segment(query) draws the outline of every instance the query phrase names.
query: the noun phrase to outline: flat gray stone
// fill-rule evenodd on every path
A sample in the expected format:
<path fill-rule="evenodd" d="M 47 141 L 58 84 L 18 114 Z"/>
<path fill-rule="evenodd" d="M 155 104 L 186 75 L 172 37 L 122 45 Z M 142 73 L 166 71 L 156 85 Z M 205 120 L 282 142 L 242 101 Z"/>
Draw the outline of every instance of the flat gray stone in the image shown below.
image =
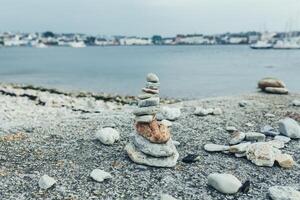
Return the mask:
<path fill-rule="evenodd" d="M 211 109 L 206 109 L 202 107 L 196 107 L 195 111 L 194 112 L 195 115 L 202 116 L 206 116 L 210 114 L 212 114 L 213 110 Z"/>
<path fill-rule="evenodd" d="M 293 100 L 292 103 L 293 106 L 298 106 L 299 108 L 300 104 L 300 100 Z"/>
<path fill-rule="evenodd" d="M 282 186 L 272 186 L 274 187 L 270 187 L 268 191 L 269 193 L 270 198 L 273 200 L 299 200 L 300 198 L 300 192 L 293 188 L 294 187 Z"/>
<path fill-rule="evenodd" d="M 226 131 L 231 132 L 237 131 L 237 128 L 233 126 L 227 126 L 226 129 Z"/>
<path fill-rule="evenodd" d="M 158 106 L 159 105 L 159 101 L 160 101 L 159 97 L 151 97 L 151 98 L 140 100 L 138 101 L 138 105 L 139 107 L 143 107 Z"/>
<path fill-rule="evenodd" d="M 229 144 L 233 145 L 237 144 L 241 142 L 245 139 L 246 135 L 245 133 L 241 132 L 237 132 L 233 133 L 233 134 L 229 142 Z"/>
<path fill-rule="evenodd" d="M 262 127 L 260 131 L 262 133 L 266 135 L 267 136 L 275 136 L 281 134 L 277 131 L 275 130 L 277 129 L 275 129 L 269 125 L 265 125 L 267 126 Z"/>
<path fill-rule="evenodd" d="M 270 87 L 266 87 L 264 90 L 265 92 L 275 94 L 288 94 L 288 90 L 286 88 L 282 88 Z"/>
<path fill-rule="evenodd" d="M 90 175 L 92 179 L 98 182 L 102 182 L 106 179 L 111 179 L 112 177 L 110 173 L 103 171 L 105 170 L 98 169 L 94 169 L 91 173 Z"/>
<path fill-rule="evenodd" d="M 279 132 L 284 135 L 291 138 L 300 138 L 300 127 L 298 123 L 294 120 L 290 118 L 287 118 L 280 120 L 278 124 L 279 126 Z"/>
<path fill-rule="evenodd" d="M 137 98 L 141 100 L 150 98 L 155 97 L 159 97 L 157 94 L 143 93 L 141 94 L 140 94 L 136 97 L 139 97 Z"/>
<path fill-rule="evenodd" d="M 153 73 L 148 73 L 150 74 L 147 74 L 146 80 L 149 82 L 154 82 L 155 83 L 159 82 L 159 79 L 157 75 Z"/>
<path fill-rule="evenodd" d="M 173 143 L 172 139 L 169 139 L 167 143 L 157 144 L 158 143 L 153 143 L 148 140 L 142 136 L 138 134 L 134 134 L 133 138 L 133 142 L 136 147 L 142 152 L 148 155 L 150 155 L 156 157 L 163 157 L 170 156 L 174 155 L 177 151 L 175 146 Z"/>
<path fill-rule="evenodd" d="M 275 136 L 274 139 L 274 140 L 278 140 L 283 142 L 286 143 L 290 142 L 291 139 L 289 137 L 278 135 L 279 136 Z"/>
<path fill-rule="evenodd" d="M 152 89 L 146 88 L 142 88 L 142 91 L 146 93 L 153 94 L 159 94 L 159 90 Z"/>
<path fill-rule="evenodd" d="M 267 143 L 274 147 L 275 148 L 276 148 L 280 149 L 285 147 L 285 143 L 283 141 L 277 140 L 270 140 L 272 141 L 268 141 Z"/>
<path fill-rule="evenodd" d="M 157 167 L 175 167 L 178 159 L 179 157 L 179 155 L 177 151 L 172 156 L 168 157 L 161 157 L 159 158 L 147 155 L 142 152 L 138 150 L 132 142 L 131 142 L 126 145 L 125 149 L 128 155 L 132 161 L 138 164 L 140 164 Z"/>
<path fill-rule="evenodd" d="M 209 152 L 213 152 L 226 151 L 229 149 L 229 146 L 214 144 L 205 144 L 204 147 L 205 150 Z"/>
<path fill-rule="evenodd" d="M 48 189 L 54 185 L 55 183 L 56 185 L 56 180 L 53 178 L 47 175 L 43 175 L 39 180 L 39 182 L 38 183 L 40 188 L 44 189 Z"/>
<path fill-rule="evenodd" d="M 245 140 L 250 141 L 256 141 L 260 142 L 265 141 L 266 136 L 264 134 L 256 132 L 249 132 L 245 133 Z"/>
<path fill-rule="evenodd" d="M 134 108 L 133 114 L 137 116 L 148 115 L 152 115 L 156 114 L 159 110 L 159 107 L 155 106 L 152 106 L 148 107 L 139 107 L 135 109 Z"/>
<path fill-rule="evenodd" d="M 151 89 L 158 90 L 160 85 L 160 84 L 158 81 L 157 83 L 151 82 L 146 82 L 145 87 Z"/>
<path fill-rule="evenodd" d="M 154 118 L 153 115 L 144 115 L 140 116 L 136 116 L 135 119 L 136 122 L 148 123 L 152 122 Z"/>
<path fill-rule="evenodd" d="M 240 188 L 242 185 L 242 183 L 234 176 L 230 174 L 223 174 L 213 173 L 208 176 L 208 185 L 214 188 L 220 192 L 226 194 L 232 194 L 237 193 Z"/>
<path fill-rule="evenodd" d="M 242 153 L 246 152 L 247 149 L 251 143 L 249 142 L 244 142 L 246 143 L 242 143 L 235 145 L 229 147 L 229 152 L 234 153 Z"/>

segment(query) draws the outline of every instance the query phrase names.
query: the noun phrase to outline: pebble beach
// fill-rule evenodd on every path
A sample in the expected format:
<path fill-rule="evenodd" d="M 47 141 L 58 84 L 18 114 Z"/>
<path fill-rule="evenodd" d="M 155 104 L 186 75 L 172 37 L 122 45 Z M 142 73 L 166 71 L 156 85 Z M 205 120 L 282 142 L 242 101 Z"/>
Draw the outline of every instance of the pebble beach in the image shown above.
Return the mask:
<path fill-rule="evenodd" d="M 300 139 L 292 139 L 281 149 L 282 153 L 290 155 L 294 161 L 292 168 L 284 168 L 275 163 L 272 167 L 258 166 L 244 157 L 238 158 L 233 154 L 225 151 L 209 152 L 203 148 L 207 144 L 229 145 L 231 135 L 230 127 L 242 132 L 261 132 L 262 127 L 269 125 L 278 131 L 278 121 L 288 117 L 300 124 L 300 107 L 292 103 L 300 100 L 300 94 L 292 91 L 285 95 L 263 93 L 259 91 L 243 95 L 189 100 L 169 99 L 161 99 L 160 106 L 167 108 L 180 110 L 180 115 L 173 118 L 159 117 L 169 126 L 171 135 L 179 155 L 176 165 L 171 168 L 164 168 L 141 165 L 133 162 L 128 156 L 124 149 L 130 140 L 131 135 L 134 131 L 134 111 L 137 107 L 136 97 L 129 97 L 98 95 L 83 92 L 74 94 L 51 89 L 7 84 L 0 84 L 0 198 L 9 200 L 18 199 L 64 199 L 68 200 L 91 199 L 102 199 L 106 200 L 117 199 L 172 199 L 200 199 L 213 200 L 234 199 L 245 200 L 270 198 L 269 189 L 274 186 L 288 186 L 300 191 Z M 232 194 L 225 194 L 208 185 L 208 176 L 213 173 L 225 173 L 234 175 L 242 184 L 249 183 L 248 191 L 239 191 Z M 100 141 L 96 134 L 104 127 L 109 127 L 118 132 L 119 136 L 116 141 L 109 145 Z M 39 182 L 44 175 L 54 178 L 51 186 L 43 188 Z M 214 109 L 201 116 L 194 113 L 199 108 Z M 182 161 L 189 155 L 193 155 L 196 159 L 192 162 Z M 273 140 L 274 136 L 267 136 L 263 139 L 267 142 Z M 104 180 L 96 179 L 100 173 Z M 98 169 L 104 171 L 92 171 Z"/>

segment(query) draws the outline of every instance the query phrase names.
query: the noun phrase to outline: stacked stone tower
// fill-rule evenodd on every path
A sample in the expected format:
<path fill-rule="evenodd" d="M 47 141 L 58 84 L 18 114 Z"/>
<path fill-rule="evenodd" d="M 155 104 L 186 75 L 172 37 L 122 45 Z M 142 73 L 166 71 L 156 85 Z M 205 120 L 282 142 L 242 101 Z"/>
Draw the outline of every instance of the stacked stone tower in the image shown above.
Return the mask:
<path fill-rule="evenodd" d="M 147 81 L 145 86 L 142 90 L 142 94 L 138 95 L 138 108 L 133 112 L 135 116 L 135 127 L 136 131 L 132 136 L 130 142 L 125 148 L 131 160 L 137 163 L 151 166 L 162 167 L 175 167 L 179 155 L 173 142 L 170 136 L 170 132 L 168 128 L 164 125 L 160 123 L 156 120 L 156 115 L 159 109 L 159 85 L 160 87 L 159 78 L 155 74 L 151 73 L 147 75 Z"/>

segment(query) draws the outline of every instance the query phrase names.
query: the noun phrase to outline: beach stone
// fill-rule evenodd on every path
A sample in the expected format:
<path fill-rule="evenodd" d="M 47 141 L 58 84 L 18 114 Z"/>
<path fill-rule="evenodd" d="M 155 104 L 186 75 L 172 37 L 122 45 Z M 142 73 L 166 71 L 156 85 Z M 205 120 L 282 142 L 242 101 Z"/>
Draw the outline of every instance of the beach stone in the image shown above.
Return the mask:
<path fill-rule="evenodd" d="M 292 156 L 288 154 L 280 154 L 276 155 L 275 159 L 281 167 L 286 168 L 292 168 L 295 162 L 294 161 Z"/>
<path fill-rule="evenodd" d="M 179 156 L 179 155 L 176 149 L 175 153 L 171 156 L 167 157 L 161 157 L 159 158 L 148 155 L 138 150 L 132 142 L 130 142 L 130 143 L 126 145 L 125 149 L 128 155 L 132 161 L 138 164 L 140 164 L 157 167 L 175 167 L 177 161 Z"/>
<path fill-rule="evenodd" d="M 182 161 L 182 162 L 189 163 L 193 163 L 200 160 L 200 156 L 197 154 L 189 154 L 183 158 Z"/>
<path fill-rule="evenodd" d="M 168 120 L 164 119 L 161 121 L 161 124 L 165 125 L 167 127 L 171 127 L 172 126 L 172 122 Z"/>
<path fill-rule="evenodd" d="M 175 200 L 177 199 L 168 194 L 161 194 L 160 200 Z"/>
<path fill-rule="evenodd" d="M 138 101 L 138 105 L 139 107 L 143 107 L 158 106 L 159 104 L 159 97 L 151 97 L 151 98 L 140 100 Z"/>
<path fill-rule="evenodd" d="M 233 126 L 227 126 L 226 129 L 226 131 L 230 132 L 234 132 L 237 131 L 237 128 Z"/>
<path fill-rule="evenodd" d="M 285 118 L 285 119 L 280 120 L 278 124 L 279 126 L 279 132 L 282 134 L 291 138 L 300 138 L 300 127 L 298 123 L 293 119 L 289 118 Z"/>
<path fill-rule="evenodd" d="M 160 111 L 160 112 L 164 118 L 165 119 L 172 121 L 176 120 L 180 117 L 181 113 L 181 112 L 180 108 L 163 107 L 162 107 Z"/>
<path fill-rule="evenodd" d="M 286 86 L 283 81 L 280 80 L 276 78 L 272 77 L 268 77 L 261 79 L 258 83 L 258 88 L 262 89 L 263 90 L 268 87 L 279 88 L 285 88 Z"/>
<path fill-rule="evenodd" d="M 266 142 L 275 148 L 280 149 L 285 147 L 285 143 L 283 141 L 277 140 L 273 140 Z"/>
<path fill-rule="evenodd" d="M 146 80 L 148 81 L 146 82 L 151 82 L 155 83 L 159 82 L 159 79 L 157 75 L 153 73 L 148 73 L 150 74 L 147 74 Z"/>
<path fill-rule="evenodd" d="M 246 135 L 246 134 L 242 132 L 237 131 L 233 133 L 231 138 L 229 142 L 229 144 L 233 145 L 237 144 L 241 142 L 245 139 Z"/>
<path fill-rule="evenodd" d="M 279 149 L 273 148 L 273 146 L 268 143 L 264 142 L 258 142 L 256 143 L 250 144 L 246 152 L 247 159 L 251 161 L 253 163 L 258 166 L 265 166 L 272 167 L 274 163 L 276 155 L 281 153 Z"/>
<path fill-rule="evenodd" d="M 135 117 L 135 121 L 139 123 L 149 123 L 153 121 L 154 119 L 154 115 L 143 115 L 141 116 L 137 116 Z"/>
<path fill-rule="evenodd" d="M 248 104 L 248 102 L 244 100 L 242 101 L 241 101 L 238 103 L 240 107 L 246 107 Z"/>
<path fill-rule="evenodd" d="M 228 152 L 235 153 L 243 153 L 247 151 L 247 149 L 251 143 L 249 142 L 244 142 L 246 143 L 241 143 L 236 145 L 230 146 L 228 150 L 230 151 Z"/>
<path fill-rule="evenodd" d="M 282 88 L 270 87 L 266 87 L 264 90 L 265 92 L 275 94 L 288 94 L 288 90 L 286 88 Z"/>
<path fill-rule="evenodd" d="M 161 144 L 153 143 L 148 140 L 142 136 L 138 135 L 139 134 L 134 134 L 133 141 L 134 145 L 142 152 L 149 155 L 156 157 L 172 156 L 176 151 L 176 148 L 174 144 L 173 143 L 172 139 L 170 139 L 165 143 Z"/>
<path fill-rule="evenodd" d="M 194 112 L 195 115 L 202 116 L 206 116 L 210 114 L 212 114 L 212 110 L 201 108 L 203 107 L 197 107 Z"/>
<path fill-rule="evenodd" d="M 180 146 L 181 143 L 178 141 L 173 140 L 173 144 L 176 146 Z"/>
<path fill-rule="evenodd" d="M 262 127 L 260 131 L 262 133 L 266 135 L 267 136 L 276 136 L 280 134 L 280 133 L 275 130 L 274 128 L 269 125 L 265 125 L 267 126 Z"/>
<path fill-rule="evenodd" d="M 292 105 L 295 106 L 300 106 L 300 100 L 293 100 Z"/>
<path fill-rule="evenodd" d="M 223 112 L 221 108 L 214 108 L 212 112 L 213 115 L 221 115 Z"/>
<path fill-rule="evenodd" d="M 269 195 L 272 200 L 296 200 L 300 199 L 300 192 L 296 190 L 292 187 L 286 186 L 271 186 L 268 191 Z"/>
<path fill-rule="evenodd" d="M 159 111 L 159 107 L 155 106 L 151 106 L 149 107 L 141 107 L 134 109 L 133 114 L 137 116 L 148 115 L 153 115 L 157 113 Z"/>
<path fill-rule="evenodd" d="M 138 134 L 141 135 L 147 139 L 151 142 L 156 143 L 166 143 L 170 138 L 170 133 L 169 128 L 162 124 L 160 124 L 156 121 L 158 120 L 154 120 L 149 123 L 139 123 L 141 122 L 136 123 L 135 127 Z"/>
<path fill-rule="evenodd" d="M 44 175 L 40 178 L 38 183 L 40 188 L 43 189 L 47 189 L 51 188 L 55 183 L 56 185 L 56 180 L 53 178 L 47 175 Z"/>
<path fill-rule="evenodd" d="M 158 95 L 157 94 L 143 93 L 141 94 L 140 94 L 136 97 L 139 97 L 137 98 L 141 100 L 150 98 L 154 97 L 158 97 Z"/>
<path fill-rule="evenodd" d="M 108 145 L 112 145 L 113 144 L 120 139 L 120 135 L 118 131 L 110 127 L 105 127 L 107 128 L 103 128 L 98 131 L 95 135 L 97 139 L 101 141 L 101 143 Z"/>
<path fill-rule="evenodd" d="M 209 152 L 212 152 L 225 151 L 229 150 L 229 146 L 214 144 L 205 144 L 204 147 L 205 150 Z"/>
<path fill-rule="evenodd" d="M 250 141 L 256 141 L 260 142 L 265 141 L 266 136 L 264 134 L 256 132 L 249 132 L 245 133 L 245 140 Z"/>
<path fill-rule="evenodd" d="M 275 136 L 274 139 L 274 140 L 278 140 L 283 142 L 286 143 L 290 142 L 291 139 L 289 137 L 278 135 L 279 136 Z"/>
<path fill-rule="evenodd" d="M 91 172 L 90 176 L 92 179 L 98 182 L 102 182 L 106 179 L 108 179 L 112 178 L 111 174 L 100 169 L 95 169 Z"/>
<path fill-rule="evenodd" d="M 146 88 L 151 89 L 158 90 L 160 85 L 159 82 L 155 83 L 151 82 L 146 82 L 146 86 L 145 84 Z"/>
<path fill-rule="evenodd" d="M 151 89 L 147 88 L 143 88 L 142 91 L 146 93 L 153 94 L 159 94 L 159 90 Z"/>
<path fill-rule="evenodd" d="M 275 116 L 275 115 L 271 113 L 267 113 L 263 116 L 270 118 L 276 117 Z"/>
<path fill-rule="evenodd" d="M 242 185 L 242 183 L 234 176 L 230 174 L 221 174 L 213 173 L 208 176 L 208 185 L 214 188 L 220 192 L 226 194 L 233 194 L 238 192 Z"/>

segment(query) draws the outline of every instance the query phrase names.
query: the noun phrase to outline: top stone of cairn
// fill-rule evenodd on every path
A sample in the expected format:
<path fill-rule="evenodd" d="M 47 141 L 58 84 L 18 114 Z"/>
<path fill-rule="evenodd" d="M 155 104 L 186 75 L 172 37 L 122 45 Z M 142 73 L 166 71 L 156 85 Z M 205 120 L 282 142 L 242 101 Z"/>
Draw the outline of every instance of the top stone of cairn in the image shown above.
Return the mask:
<path fill-rule="evenodd" d="M 156 83 L 159 82 L 159 79 L 157 75 L 153 73 L 149 73 L 147 76 L 147 81 L 150 82 Z"/>

